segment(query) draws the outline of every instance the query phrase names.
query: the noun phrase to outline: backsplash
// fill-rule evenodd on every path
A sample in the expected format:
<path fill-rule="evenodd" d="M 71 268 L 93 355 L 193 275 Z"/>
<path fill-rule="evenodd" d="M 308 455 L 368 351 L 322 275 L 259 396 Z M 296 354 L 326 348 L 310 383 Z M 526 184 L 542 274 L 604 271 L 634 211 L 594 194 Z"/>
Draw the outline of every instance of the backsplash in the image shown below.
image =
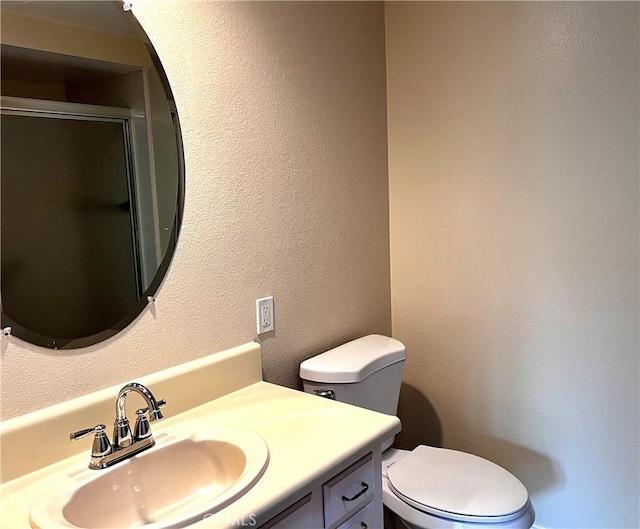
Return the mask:
<path fill-rule="evenodd" d="M 5 482 L 81 452 L 89 450 L 90 441 L 73 443 L 69 441 L 69 433 L 103 423 L 110 430 L 114 421 L 116 396 L 121 387 L 132 380 L 124 380 L 120 384 L 33 412 L 0 423 L 0 458 L 2 462 L 0 481 Z M 167 400 L 167 404 L 163 411 L 167 420 L 175 415 L 262 380 L 260 346 L 252 342 L 154 373 L 135 380 L 149 387 L 158 398 Z"/>

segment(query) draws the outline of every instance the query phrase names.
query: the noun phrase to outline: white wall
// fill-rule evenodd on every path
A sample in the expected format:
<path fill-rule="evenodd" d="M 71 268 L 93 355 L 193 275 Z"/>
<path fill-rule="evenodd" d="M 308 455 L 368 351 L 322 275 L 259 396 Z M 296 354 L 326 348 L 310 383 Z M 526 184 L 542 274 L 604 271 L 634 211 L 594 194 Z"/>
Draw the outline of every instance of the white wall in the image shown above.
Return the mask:
<path fill-rule="evenodd" d="M 581 2 L 499 2 L 491 3 L 389 2 L 386 9 L 387 32 L 393 334 L 409 347 L 402 407 L 404 415 L 431 427 L 410 425 L 401 442 L 409 444 L 440 438 L 445 445 L 491 458 L 519 476 L 530 490 L 541 526 L 553 528 L 639 528 L 639 314 L 638 310 L 639 40 L 637 3 Z"/>
<path fill-rule="evenodd" d="M 186 206 L 184 223 L 175 259 L 152 311 L 147 311 L 126 331 L 102 344 L 76 351 L 52 351 L 2 338 L 1 367 L 2 418 L 9 418 L 255 339 L 255 298 L 275 295 L 276 333 L 262 340 L 265 380 L 297 387 L 299 361 L 325 349 L 370 332 L 390 333 L 390 307 L 384 15 L 383 3 L 326 3 L 200 2 L 136 0 L 133 9 L 158 51 L 174 91 L 182 125 L 186 156 Z"/>

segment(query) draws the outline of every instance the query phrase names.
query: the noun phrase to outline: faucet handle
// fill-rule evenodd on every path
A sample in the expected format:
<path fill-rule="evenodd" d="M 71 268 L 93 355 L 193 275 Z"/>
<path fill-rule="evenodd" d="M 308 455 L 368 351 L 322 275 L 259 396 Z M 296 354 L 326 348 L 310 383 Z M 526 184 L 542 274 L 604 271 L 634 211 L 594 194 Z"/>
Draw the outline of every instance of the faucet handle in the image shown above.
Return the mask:
<path fill-rule="evenodd" d="M 133 438 L 137 441 L 147 438 L 151 436 L 151 432 L 148 419 L 146 415 L 148 408 L 144 408 L 142 409 L 138 409 L 136 413 L 137 415 L 134 431 Z"/>
<path fill-rule="evenodd" d="M 136 415 L 137 415 L 133 435 L 133 440 L 138 441 L 151 437 L 151 432 L 149 423 L 149 419 L 146 415 L 148 411 L 151 421 L 161 420 L 163 417 L 159 409 L 166 405 L 166 400 L 163 399 L 156 402 L 157 409 L 151 411 L 148 406 L 137 410 Z"/>
<path fill-rule="evenodd" d="M 166 401 L 165 399 L 161 399 L 156 402 L 158 408 L 162 408 L 166 406 Z M 149 410 L 149 406 L 142 408 L 139 410 L 137 410 L 138 412 L 141 411 L 144 413 L 148 412 Z"/>
<path fill-rule="evenodd" d="M 81 430 L 70 434 L 70 440 L 73 441 L 83 438 L 95 432 L 95 437 L 93 443 L 91 457 L 96 458 L 102 457 L 111 453 L 112 451 L 112 446 L 106 434 L 106 426 L 103 424 L 99 424 L 92 428 Z"/>
<path fill-rule="evenodd" d="M 138 418 L 140 418 L 140 415 L 145 413 L 150 412 L 150 417 L 151 421 L 162 420 L 163 416 L 159 409 L 166 406 L 166 399 L 161 399 L 156 402 L 157 408 L 155 411 L 150 409 L 148 406 L 144 408 L 137 410 Z"/>
<path fill-rule="evenodd" d="M 94 427 L 82 430 L 75 432 L 69 434 L 70 440 L 73 441 L 83 438 L 94 432 L 97 436 L 100 432 L 104 433 L 106 430 L 106 426 L 103 424 L 99 424 Z"/>

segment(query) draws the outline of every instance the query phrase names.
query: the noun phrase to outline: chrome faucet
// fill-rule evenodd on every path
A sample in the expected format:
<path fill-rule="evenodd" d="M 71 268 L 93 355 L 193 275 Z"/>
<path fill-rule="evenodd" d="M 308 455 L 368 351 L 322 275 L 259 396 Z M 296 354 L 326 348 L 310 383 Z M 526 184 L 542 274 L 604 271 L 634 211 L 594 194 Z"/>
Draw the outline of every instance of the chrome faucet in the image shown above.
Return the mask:
<path fill-rule="evenodd" d="M 166 404 L 165 400 L 156 400 L 150 390 L 140 383 L 133 382 L 127 384 L 119 391 L 116 402 L 116 417 L 114 425 L 113 442 L 110 442 L 106 433 L 106 426 L 102 424 L 70 434 L 70 439 L 74 441 L 95 432 L 89 469 L 104 469 L 154 446 L 155 442 L 151 433 L 147 413 L 148 411 L 151 422 L 157 421 L 163 418 L 160 408 Z M 134 431 L 132 432 L 126 415 L 125 408 L 126 397 L 132 390 L 144 398 L 147 404 L 146 408 L 138 409 Z"/>

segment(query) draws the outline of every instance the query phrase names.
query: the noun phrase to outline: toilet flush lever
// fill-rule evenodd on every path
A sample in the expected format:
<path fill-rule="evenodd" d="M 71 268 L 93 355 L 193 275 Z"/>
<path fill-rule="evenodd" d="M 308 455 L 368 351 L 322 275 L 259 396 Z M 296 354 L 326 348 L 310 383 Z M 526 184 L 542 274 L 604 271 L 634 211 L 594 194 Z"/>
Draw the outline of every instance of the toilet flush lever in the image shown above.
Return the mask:
<path fill-rule="evenodd" d="M 313 391 L 313 394 L 316 395 L 332 400 L 336 400 L 336 396 L 334 391 L 332 390 L 321 390 L 317 389 Z"/>

